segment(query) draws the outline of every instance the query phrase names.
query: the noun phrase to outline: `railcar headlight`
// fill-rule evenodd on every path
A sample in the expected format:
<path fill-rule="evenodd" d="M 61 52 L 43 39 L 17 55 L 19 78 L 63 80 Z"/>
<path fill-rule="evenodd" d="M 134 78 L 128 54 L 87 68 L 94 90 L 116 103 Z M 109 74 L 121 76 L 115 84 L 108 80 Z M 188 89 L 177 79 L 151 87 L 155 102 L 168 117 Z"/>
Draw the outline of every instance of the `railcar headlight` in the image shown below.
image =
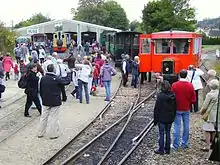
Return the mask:
<path fill-rule="evenodd" d="M 168 66 L 165 70 L 168 72 L 169 70 Z"/>

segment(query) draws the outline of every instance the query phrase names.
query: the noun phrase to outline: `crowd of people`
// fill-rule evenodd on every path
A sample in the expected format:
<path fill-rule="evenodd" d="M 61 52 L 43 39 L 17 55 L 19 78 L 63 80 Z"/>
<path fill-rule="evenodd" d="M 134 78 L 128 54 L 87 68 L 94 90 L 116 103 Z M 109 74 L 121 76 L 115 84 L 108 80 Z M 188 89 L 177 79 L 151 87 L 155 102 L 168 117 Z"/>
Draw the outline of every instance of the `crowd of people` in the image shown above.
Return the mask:
<path fill-rule="evenodd" d="M 9 53 L 6 55 L 0 58 L 0 83 L 5 87 L 3 84 L 3 78 L 7 81 L 11 78 L 13 70 L 14 80 L 18 82 L 18 86 L 23 89 L 27 96 L 24 113 L 24 117 L 31 117 L 29 113 L 30 108 L 36 107 L 40 115 L 40 125 L 38 135 L 39 138 L 43 137 L 46 130 L 47 121 L 49 116 L 52 116 L 53 120 L 50 124 L 52 125 L 51 130 L 51 139 L 57 138 L 59 135 L 59 131 L 58 116 L 62 102 L 67 102 L 67 96 L 65 87 L 71 83 L 74 85 L 74 89 L 71 93 L 72 97 L 78 99 L 79 103 L 83 103 L 83 93 L 85 93 L 85 100 L 86 104 L 91 104 L 90 95 L 96 95 L 97 89 L 99 87 L 105 87 L 106 95 L 105 101 L 110 101 L 111 93 L 111 78 L 117 73 L 112 64 L 112 61 L 109 55 L 104 53 L 95 47 L 96 48 L 92 53 L 87 56 L 82 57 L 79 53 L 77 57 L 73 52 L 69 52 L 68 58 L 58 57 L 58 53 L 54 52 L 50 55 L 45 53 L 44 47 L 41 46 L 36 49 L 34 48 L 29 52 L 27 47 L 24 43 L 23 45 L 19 45 L 13 50 L 16 58 L 16 62 L 13 62 L 12 58 Z M 0 94 L 1 92 L 1 85 L 0 87 Z"/>
<path fill-rule="evenodd" d="M 186 149 L 189 147 L 190 129 L 190 113 L 193 112 L 201 114 L 201 118 L 204 122 L 202 128 L 205 133 L 205 140 L 201 139 L 207 144 L 201 150 L 205 152 L 210 152 L 212 142 L 214 139 L 216 131 L 219 132 L 220 121 L 220 117 L 217 118 L 218 107 L 217 109 L 219 93 L 219 82 L 216 78 L 216 71 L 211 69 L 207 73 L 208 80 L 206 85 L 204 89 L 201 81 L 200 76 L 204 75 L 204 72 L 200 69 L 190 65 L 188 70 L 181 70 L 179 74 L 179 80 L 171 84 L 168 80 L 164 79 L 160 74 L 156 74 L 157 83 L 160 87 L 160 92 L 158 93 L 154 109 L 154 125 L 158 125 L 159 129 L 159 149 L 155 150 L 155 153 L 161 155 L 166 154 L 170 154 L 171 147 L 177 151 L 181 148 Z M 198 94 L 203 88 L 203 101 L 202 105 L 199 105 Z M 174 124 L 173 137 L 173 142 L 171 142 L 171 128 Z M 180 135 L 181 126 L 183 126 L 183 132 L 181 139 Z"/>

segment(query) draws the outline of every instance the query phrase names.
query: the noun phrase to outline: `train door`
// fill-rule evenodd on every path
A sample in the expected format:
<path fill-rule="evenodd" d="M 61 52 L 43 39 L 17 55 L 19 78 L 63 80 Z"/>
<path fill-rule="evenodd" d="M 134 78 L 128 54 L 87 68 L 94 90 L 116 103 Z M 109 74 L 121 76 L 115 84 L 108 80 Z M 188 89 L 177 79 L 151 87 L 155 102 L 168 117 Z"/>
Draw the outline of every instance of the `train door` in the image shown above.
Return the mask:
<path fill-rule="evenodd" d="M 83 45 L 87 42 L 91 43 L 90 44 L 91 46 L 93 42 L 96 41 L 96 32 L 83 32 L 81 33 L 82 45 Z"/>
<path fill-rule="evenodd" d="M 196 37 L 198 38 L 194 38 L 193 47 L 192 45 L 193 48 L 193 52 L 191 53 L 192 55 L 193 60 L 192 58 L 192 60 L 195 66 L 198 67 L 199 66 L 200 58 L 202 57 L 200 57 L 202 45 L 202 37 Z"/>
<path fill-rule="evenodd" d="M 152 68 L 152 54 L 151 49 L 152 51 L 151 40 L 151 35 L 145 34 L 141 35 L 140 36 L 139 54 L 140 60 L 140 72 L 151 72 Z"/>

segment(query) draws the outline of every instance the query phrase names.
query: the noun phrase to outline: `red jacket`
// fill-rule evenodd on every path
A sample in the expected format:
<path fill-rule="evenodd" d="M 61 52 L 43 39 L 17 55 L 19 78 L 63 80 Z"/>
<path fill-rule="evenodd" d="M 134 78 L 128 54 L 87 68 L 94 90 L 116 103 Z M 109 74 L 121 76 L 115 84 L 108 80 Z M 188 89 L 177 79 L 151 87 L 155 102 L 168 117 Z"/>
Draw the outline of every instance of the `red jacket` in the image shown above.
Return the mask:
<path fill-rule="evenodd" d="M 176 98 L 177 110 L 180 111 L 187 111 L 191 110 L 192 106 L 192 104 L 195 104 L 196 102 L 196 94 L 193 87 L 192 83 L 190 83 L 185 80 L 180 80 L 180 81 L 173 83 L 171 90 L 175 93 Z"/>

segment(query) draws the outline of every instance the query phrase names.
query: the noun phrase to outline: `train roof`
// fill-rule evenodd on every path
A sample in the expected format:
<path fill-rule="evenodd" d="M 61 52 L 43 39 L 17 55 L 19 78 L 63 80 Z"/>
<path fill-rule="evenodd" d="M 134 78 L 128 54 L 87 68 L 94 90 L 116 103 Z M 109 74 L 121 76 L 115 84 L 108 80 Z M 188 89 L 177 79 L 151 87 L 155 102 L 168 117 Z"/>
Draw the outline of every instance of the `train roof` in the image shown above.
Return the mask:
<path fill-rule="evenodd" d="M 194 32 L 183 31 L 179 31 L 175 30 L 176 31 L 165 31 L 152 33 L 151 36 L 152 39 L 165 38 L 191 38 L 202 37 L 202 35 Z"/>
<path fill-rule="evenodd" d="M 137 34 L 141 34 L 143 33 L 132 31 L 120 31 L 122 32 L 117 32 L 117 34 L 124 33 L 130 33 Z"/>

